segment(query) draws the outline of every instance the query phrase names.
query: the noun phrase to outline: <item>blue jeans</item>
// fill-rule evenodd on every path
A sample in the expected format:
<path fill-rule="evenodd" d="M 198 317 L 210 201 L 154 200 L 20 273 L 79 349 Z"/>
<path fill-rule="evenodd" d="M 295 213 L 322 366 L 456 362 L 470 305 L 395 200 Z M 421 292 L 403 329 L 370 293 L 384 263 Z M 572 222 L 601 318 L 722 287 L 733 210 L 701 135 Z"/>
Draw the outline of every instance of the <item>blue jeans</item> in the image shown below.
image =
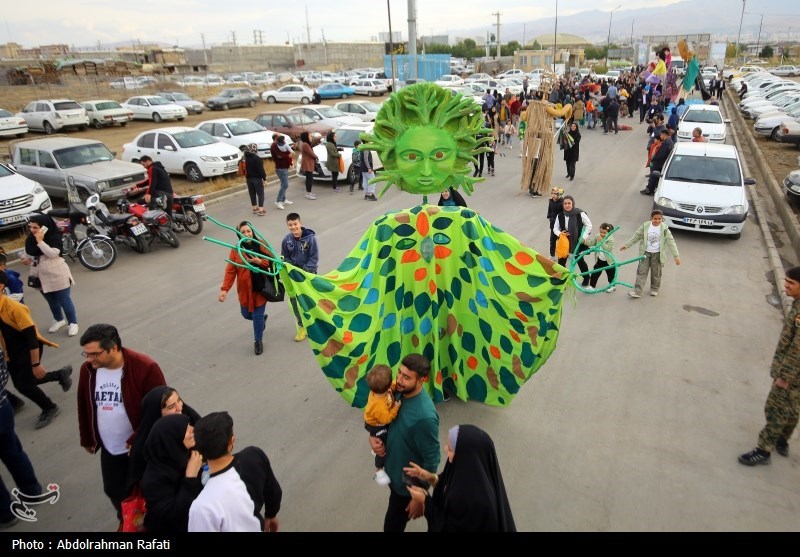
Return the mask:
<path fill-rule="evenodd" d="M 43 293 L 52 313 L 54 320 L 59 321 L 63 320 L 65 313 L 68 324 L 78 324 L 75 308 L 70 296 L 71 287 L 65 289 L 46 293 Z"/>
<path fill-rule="evenodd" d="M 284 202 L 286 199 L 286 192 L 289 186 L 289 169 L 276 169 L 276 173 L 279 179 L 280 183 L 280 188 L 277 195 L 276 202 Z"/>
<path fill-rule="evenodd" d="M 250 312 L 245 306 L 241 306 L 241 314 L 245 319 L 253 321 L 254 341 L 259 342 L 263 341 L 263 333 L 265 329 L 265 324 L 267 316 L 265 314 L 266 305 L 261 306 L 255 307 L 253 312 Z"/>
<path fill-rule="evenodd" d="M 29 495 L 36 495 L 42 493 L 42 487 L 36 477 L 34 469 L 15 432 L 14 412 L 10 402 L 6 399 L 0 406 L 0 457 L 21 493 Z M 11 501 L 10 494 L 1 477 L 0 480 L 0 521 L 6 522 L 11 520 L 13 516 L 10 510 Z"/>

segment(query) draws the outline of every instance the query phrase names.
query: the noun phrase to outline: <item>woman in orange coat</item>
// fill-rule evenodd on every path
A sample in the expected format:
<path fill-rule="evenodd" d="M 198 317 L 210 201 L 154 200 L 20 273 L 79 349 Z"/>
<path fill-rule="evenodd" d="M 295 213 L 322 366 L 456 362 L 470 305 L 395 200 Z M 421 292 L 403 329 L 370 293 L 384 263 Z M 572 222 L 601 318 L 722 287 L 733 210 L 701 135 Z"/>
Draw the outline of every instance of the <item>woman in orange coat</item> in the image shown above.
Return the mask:
<path fill-rule="evenodd" d="M 254 351 L 257 356 L 263 353 L 263 334 L 267 317 L 265 313 L 266 299 L 261 293 L 263 289 L 266 276 L 261 273 L 255 273 L 246 268 L 227 263 L 223 281 L 218 298 L 219 302 L 224 302 L 235 281 L 237 285 L 238 300 L 241 307 L 241 313 L 244 318 L 253 322 L 254 340 Z M 243 253 L 248 264 L 268 270 L 271 264 L 269 259 Z M 270 257 L 275 257 L 270 252 L 256 241 L 244 243 L 245 248 L 254 252 L 259 252 Z M 249 223 L 245 221 L 240 223 L 237 229 L 241 237 L 253 238 L 253 231 Z M 244 263 L 237 250 L 231 250 L 228 259 L 238 264 Z"/>

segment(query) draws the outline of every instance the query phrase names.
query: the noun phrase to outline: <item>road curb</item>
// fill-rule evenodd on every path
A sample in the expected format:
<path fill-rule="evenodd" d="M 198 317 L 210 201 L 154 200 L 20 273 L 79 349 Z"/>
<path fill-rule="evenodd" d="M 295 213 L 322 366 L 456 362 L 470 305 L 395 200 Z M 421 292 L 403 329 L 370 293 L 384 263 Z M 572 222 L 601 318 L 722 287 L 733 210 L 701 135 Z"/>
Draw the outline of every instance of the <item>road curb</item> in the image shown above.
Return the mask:
<path fill-rule="evenodd" d="M 733 117 L 741 133 L 733 135 L 737 148 L 741 152 L 740 141 L 743 137 L 749 148 L 754 155 L 754 163 L 766 183 L 765 186 L 775 206 L 795 255 L 800 254 L 800 226 L 789 207 L 780 184 L 776 180 L 771 170 L 764 162 L 764 155 L 754 138 L 747 129 L 747 123 L 738 109 L 735 94 L 731 88 L 725 88 L 728 93 L 725 100 L 727 113 Z M 788 316 L 794 300 L 787 296 L 782 287 L 782 280 L 785 275 L 785 269 L 767 222 L 767 213 L 762 201 L 754 192 L 759 183 L 752 186 L 748 186 L 751 203 L 755 211 L 766 247 L 775 285 L 779 296 L 784 314 Z M 742 162 L 746 175 L 750 174 L 749 169 L 749 162 L 742 158 Z"/>

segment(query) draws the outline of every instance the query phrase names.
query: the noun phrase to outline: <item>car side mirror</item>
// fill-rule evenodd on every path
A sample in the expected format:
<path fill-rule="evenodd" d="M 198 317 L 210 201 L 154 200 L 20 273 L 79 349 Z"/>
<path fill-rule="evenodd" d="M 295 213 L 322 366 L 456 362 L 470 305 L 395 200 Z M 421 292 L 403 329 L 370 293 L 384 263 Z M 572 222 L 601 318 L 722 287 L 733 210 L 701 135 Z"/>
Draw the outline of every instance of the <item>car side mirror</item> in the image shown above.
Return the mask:
<path fill-rule="evenodd" d="M 725 119 L 724 118 L 723 123 L 728 124 L 732 123 L 731 122 L 731 119 Z"/>
<path fill-rule="evenodd" d="M 754 185 L 757 183 L 755 179 L 753 178 L 745 178 L 744 180 L 744 184 L 747 185 Z"/>
<path fill-rule="evenodd" d="M 224 137 L 229 138 L 232 136 L 228 133 L 226 132 L 222 134 L 223 136 Z"/>
<path fill-rule="evenodd" d="M 314 115 L 313 118 L 318 121 L 320 121 L 322 118 L 318 115 Z"/>
<path fill-rule="evenodd" d="M 171 145 L 166 145 L 165 147 L 164 145 L 164 150 L 173 151 L 176 149 Z"/>

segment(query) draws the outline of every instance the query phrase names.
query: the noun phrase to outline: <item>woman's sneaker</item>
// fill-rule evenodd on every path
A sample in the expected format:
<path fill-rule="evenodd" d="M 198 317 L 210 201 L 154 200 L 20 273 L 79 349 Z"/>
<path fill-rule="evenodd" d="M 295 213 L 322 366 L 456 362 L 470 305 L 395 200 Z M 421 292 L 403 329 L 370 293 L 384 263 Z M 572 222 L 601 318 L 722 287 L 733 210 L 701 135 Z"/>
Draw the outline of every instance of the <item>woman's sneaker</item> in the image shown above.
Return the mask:
<path fill-rule="evenodd" d="M 311 200 L 315 200 L 316 198 L 316 196 L 312 193 L 306 193 L 305 196 L 305 198 Z"/>
<path fill-rule="evenodd" d="M 387 473 L 382 469 L 381 469 L 376 472 L 374 479 L 378 485 L 387 486 L 391 484 L 391 481 Z"/>
<path fill-rule="evenodd" d="M 54 320 L 48 330 L 51 333 L 55 333 L 68 324 L 65 318 L 62 320 L 56 321 Z"/>

